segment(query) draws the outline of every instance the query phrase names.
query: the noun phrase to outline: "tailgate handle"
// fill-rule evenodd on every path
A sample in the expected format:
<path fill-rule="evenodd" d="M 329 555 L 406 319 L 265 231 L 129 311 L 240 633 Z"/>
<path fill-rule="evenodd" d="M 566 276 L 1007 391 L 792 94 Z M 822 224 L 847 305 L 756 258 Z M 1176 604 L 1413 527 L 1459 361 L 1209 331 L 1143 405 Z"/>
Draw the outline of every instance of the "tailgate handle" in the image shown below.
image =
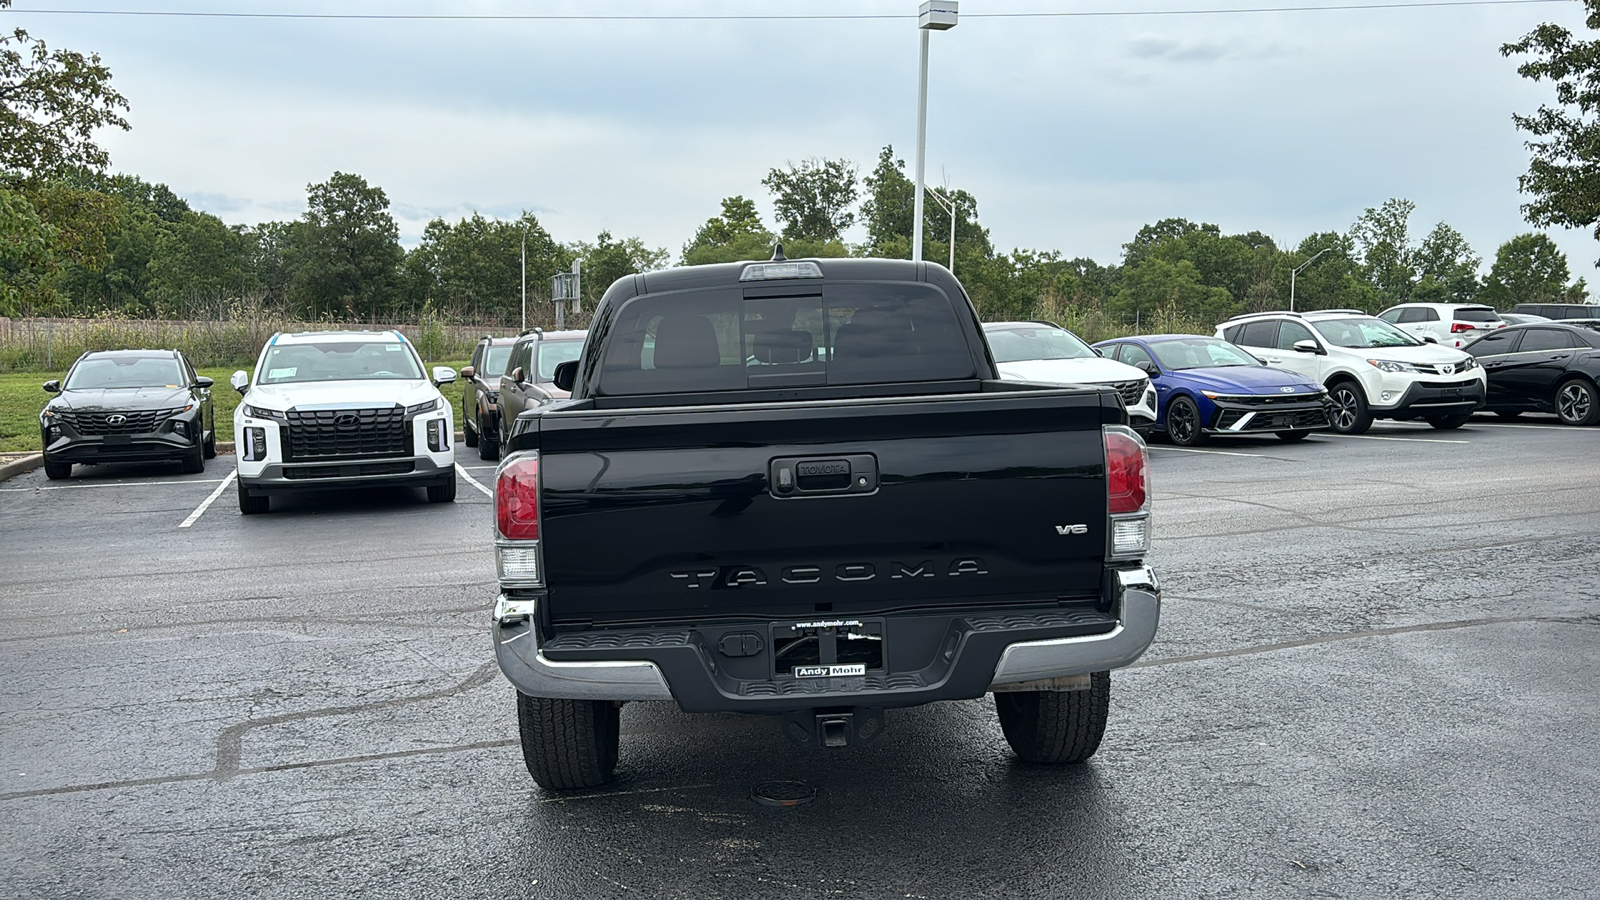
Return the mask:
<path fill-rule="evenodd" d="M 870 454 L 850 454 L 833 456 L 775 458 L 769 465 L 769 492 L 779 498 L 785 498 L 874 493 L 878 486 L 878 469 L 875 457 Z"/>

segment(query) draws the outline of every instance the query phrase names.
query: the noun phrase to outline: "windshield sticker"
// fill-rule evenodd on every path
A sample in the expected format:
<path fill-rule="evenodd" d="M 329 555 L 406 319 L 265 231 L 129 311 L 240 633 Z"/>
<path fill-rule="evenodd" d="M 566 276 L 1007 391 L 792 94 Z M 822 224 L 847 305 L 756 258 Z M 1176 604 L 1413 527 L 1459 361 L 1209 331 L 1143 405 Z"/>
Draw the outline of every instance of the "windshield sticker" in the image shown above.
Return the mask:
<path fill-rule="evenodd" d="M 297 371 L 297 367 L 289 367 L 287 368 L 279 368 L 269 369 L 268 379 L 290 378 L 295 377 Z"/>
<path fill-rule="evenodd" d="M 392 344 L 384 347 L 385 351 L 390 352 L 397 352 L 403 349 L 402 345 Z"/>

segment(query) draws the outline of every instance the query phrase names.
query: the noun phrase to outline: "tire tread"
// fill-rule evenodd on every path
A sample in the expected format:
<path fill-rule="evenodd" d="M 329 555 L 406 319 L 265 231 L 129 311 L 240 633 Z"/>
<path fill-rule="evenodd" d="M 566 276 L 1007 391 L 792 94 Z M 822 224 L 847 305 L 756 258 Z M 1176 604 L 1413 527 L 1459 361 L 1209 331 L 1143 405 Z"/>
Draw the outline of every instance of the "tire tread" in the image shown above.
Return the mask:
<path fill-rule="evenodd" d="M 998 692 L 994 695 L 998 715 L 1007 741 L 1019 758 L 1027 762 L 1047 764 L 1080 763 L 1090 758 L 1097 750 L 1103 738 L 1109 714 L 1110 672 L 1092 673 L 1089 690 L 1058 692 Z"/>
<path fill-rule="evenodd" d="M 530 697 L 518 692 L 519 736 L 527 769 L 537 784 L 548 790 L 566 790 L 599 787 L 610 779 L 617 761 L 619 737 L 619 710 L 613 701 L 564 700 Z"/>

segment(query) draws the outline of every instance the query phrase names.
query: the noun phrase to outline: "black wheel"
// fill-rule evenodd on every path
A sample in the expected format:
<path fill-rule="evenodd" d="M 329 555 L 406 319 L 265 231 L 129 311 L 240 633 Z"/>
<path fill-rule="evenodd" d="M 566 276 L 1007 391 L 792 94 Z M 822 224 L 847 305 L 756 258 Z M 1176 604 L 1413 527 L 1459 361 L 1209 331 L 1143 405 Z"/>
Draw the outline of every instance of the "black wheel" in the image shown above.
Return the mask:
<path fill-rule="evenodd" d="M 43 463 L 43 467 L 46 477 L 50 480 L 64 480 L 71 477 L 72 463 L 65 463 L 53 462 L 46 458 Z"/>
<path fill-rule="evenodd" d="M 191 452 L 182 459 L 182 472 L 189 474 L 200 473 L 204 471 L 205 459 L 203 442 L 197 441 Z"/>
<path fill-rule="evenodd" d="M 456 497 L 457 481 L 455 473 L 452 469 L 447 482 L 437 485 L 431 485 L 427 487 L 427 495 L 429 502 L 436 503 L 453 502 Z"/>
<path fill-rule="evenodd" d="M 1194 446 L 1205 442 L 1206 436 L 1203 430 L 1199 411 L 1193 400 L 1180 395 L 1170 402 L 1167 412 L 1167 434 L 1172 443 L 1181 446 Z"/>
<path fill-rule="evenodd" d="M 241 514 L 248 515 L 266 513 L 270 506 L 270 498 L 266 495 L 252 495 L 242 482 L 237 482 L 239 507 Z"/>
<path fill-rule="evenodd" d="M 1588 383 L 1578 379 L 1572 379 L 1558 386 L 1556 393 L 1556 411 L 1563 424 L 1578 426 L 1592 425 L 1600 414 L 1600 405 L 1597 401 L 1595 388 Z"/>
<path fill-rule="evenodd" d="M 1432 427 L 1442 430 L 1449 430 L 1457 428 L 1467 423 L 1471 418 L 1471 413 L 1448 416 L 1429 417 L 1427 421 Z"/>
<path fill-rule="evenodd" d="M 530 697 L 518 692 L 519 736 L 526 766 L 536 783 L 548 790 L 566 790 L 599 787 L 611 778 L 618 758 L 620 723 L 620 710 L 614 701 L 560 700 Z"/>
<path fill-rule="evenodd" d="M 1502 419 L 1513 420 L 1521 416 L 1523 411 L 1519 410 L 1496 410 L 1495 414 Z"/>
<path fill-rule="evenodd" d="M 1275 433 L 1278 438 L 1286 442 L 1296 442 L 1304 439 L 1309 436 L 1310 431 L 1281 431 Z"/>
<path fill-rule="evenodd" d="M 478 448 L 480 458 L 486 460 L 494 460 L 498 458 L 500 442 L 498 436 L 498 430 L 494 428 L 484 428 L 481 432 L 483 436 L 479 443 Z"/>
<path fill-rule="evenodd" d="M 1018 757 L 1027 762 L 1054 764 L 1084 762 L 1096 752 L 1104 735 L 1109 711 L 1109 672 L 1092 673 L 1090 689 L 1077 691 L 999 692 L 994 693 L 997 712 L 1006 739 Z"/>
<path fill-rule="evenodd" d="M 469 418 L 464 418 L 463 423 L 463 440 L 467 447 L 477 447 L 480 443 L 480 434 L 473 426 L 473 421 Z"/>
<path fill-rule="evenodd" d="M 1335 431 L 1342 434 L 1363 434 L 1370 429 L 1373 419 L 1360 386 L 1355 382 L 1345 381 L 1334 385 L 1330 390 L 1330 399 L 1332 406 L 1330 414 L 1330 423 Z"/>
<path fill-rule="evenodd" d="M 206 438 L 203 445 L 203 455 L 205 459 L 211 459 L 215 458 L 217 454 L 216 447 L 216 437 L 214 429 Z"/>

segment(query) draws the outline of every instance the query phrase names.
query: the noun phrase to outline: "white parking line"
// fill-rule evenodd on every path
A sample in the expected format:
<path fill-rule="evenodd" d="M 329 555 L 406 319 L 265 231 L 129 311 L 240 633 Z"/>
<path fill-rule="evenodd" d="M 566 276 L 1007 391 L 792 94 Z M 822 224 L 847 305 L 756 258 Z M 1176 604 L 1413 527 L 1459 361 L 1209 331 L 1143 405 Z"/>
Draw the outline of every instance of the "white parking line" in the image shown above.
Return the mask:
<path fill-rule="evenodd" d="M 218 498 L 235 479 L 237 475 L 237 468 L 234 472 L 230 473 L 206 499 L 177 527 L 181 528 L 189 528 Z"/>
<path fill-rule="evenodd" d="M 1442 444 L 1469 444 L 1471 441 L 1461 440 L 1429 439 L 1377 436 L 1373 435 L 1355 435 L 1332 433 L 1325 433 L 1329 437 L 1365 439 L 1372 440 L 1431 443 Z"/>
<path fill-rule="evenodd" d="M 0 488 L 0 492 L 25 492 L 96 488 L 133 487 L 164 486 L 180 486 L 196 484 L 213 483 L 229 479 L 194 479 L 190 480 L 95 483 L 39 486 L 35 488 Z"/>
<path fill-rule="evenodd" d="M 469 474 L 466 469 L 458 461 L 455 466 L 459 474 L 480 491 L 487 496 L 492 498 L 494 495 L 492 490 L 480 483 Z"/>
<path fill-rule="evenodd" d="M 1166 446 L 1154 446 L 1149 448 L 1152 451 L 1165 451 L 1188 452 L 1218 455 L 1224 455 L 1257 458 L 1275 458 L 1264 454 L 1242 453 L 1244 452 L 1186 448 Z"/>
<path fill-rule="evenodd" d="M 1564 425 L 1520 424 L 1480 422 L 1471 422 L 1467 427 L 1497 427 L 1519 429 L 1543 429 L 1581 432 L 1583 429 Z"/>

